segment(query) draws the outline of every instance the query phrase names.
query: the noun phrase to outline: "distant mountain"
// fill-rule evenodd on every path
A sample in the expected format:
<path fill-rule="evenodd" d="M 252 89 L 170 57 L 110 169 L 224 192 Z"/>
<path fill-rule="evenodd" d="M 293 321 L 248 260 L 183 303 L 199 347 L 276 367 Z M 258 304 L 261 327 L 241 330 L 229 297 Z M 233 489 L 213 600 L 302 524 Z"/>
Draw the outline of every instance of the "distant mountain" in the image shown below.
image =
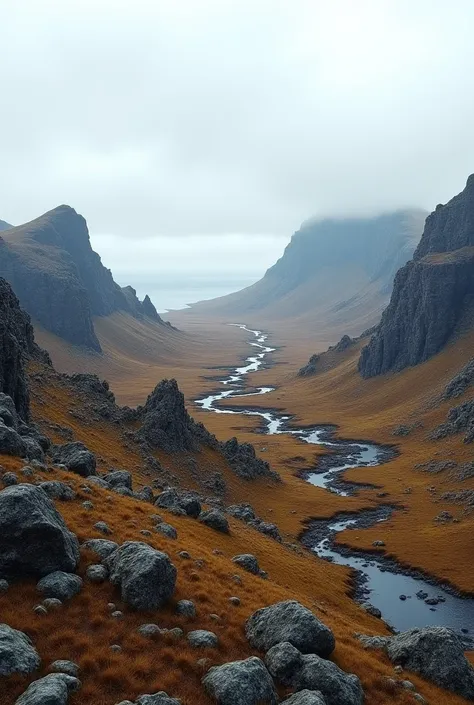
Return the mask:
<path fill-rule="evenodd" d="M 359 333 L 377 321 L 389 298 L 396 271 L 411 257 L 421 235 L 425 213 L 420 210 L 403 210 L 370 218 L 329 219 L 308 221 L 294 234 L 283 255 L 266 273 L 262 279 L 250 287 L 221 298 L 195 304 L 191 310 L 245 320 L 250 316 L 254 320 L 264 322 L 269 320 L 298 319 L 307 326 L 330 331 L 339 328 L 344 332 Z"/>
<path fill-rule="evenodd" d="M 468 327 L 472 328 L 474 317 L 474 175 L 470 175 L 464 190 L 445 205 L 438 205 L 433 213 L 427 218 L 423 235 L 412 259 L 397 273 L 390 303 L 383 315 L 381 322 L 367 347 L 362 351 L 359 367 L 363 377 L 369 377 L 418 364 L 435 354 L 455 335 Z"/>
<path fill-rule="evenodd" d="M 6 230 L 12 228 L 13 226 L 6 222 L 7 221 L 0 220 L 0 231 Z"/>
<path fill-rule="evenodd" d="M 159 324 L 164 324 L 148 297 L 141 303 L 132 287 L 121 288 L 114 280 L 111 271 L 103 265 L 98 254 L 92 250 L 86 220 L 71 207 L 62 205 L 26 224 L 4 230 L 0 239 L 0 275 L 10 283 L 26 311 L 47 330 L 70 342 L 99 352 L 101 347 L 94 329 L 93 316 L 107 316 L 117 311 L 124 311 L 137 318 L 148 318 Z"/>

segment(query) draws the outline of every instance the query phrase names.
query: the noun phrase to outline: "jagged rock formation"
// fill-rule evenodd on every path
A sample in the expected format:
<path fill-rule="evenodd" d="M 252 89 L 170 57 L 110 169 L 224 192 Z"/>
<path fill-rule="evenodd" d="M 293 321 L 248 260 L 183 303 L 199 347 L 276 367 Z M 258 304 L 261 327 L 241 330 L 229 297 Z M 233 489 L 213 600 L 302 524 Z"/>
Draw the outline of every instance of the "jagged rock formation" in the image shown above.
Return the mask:
<path fill-rule="evenodd" d="M 101 348 L 94 329 L 93 316 L 106 316 L 118 311 L 124 311 L 138 318 L 148 317 L 158 323 L 163 323 L 149 299 L 144 305 L 137 299 L 135 290 L 130 287 L 123 289 L 114 281 L 111 271 L 103 265 L 98 254 L 92 250 L 86 220 L 69 206 L 63 205 L 26 224 L 3 231 L 3 235 L 0 239 L 0 275 L 10 282 L 22 305 L 35 320 L 48 330 L 71 343 L 99 352 Z"/>
<path fill-rule="evenodd" d="M 419 364 L 439 352 L 454 335 L 472 324 L 474 310 L 474 174 L 468 180 L 465 189 L 445 205 L 438 205 L 435 211 L 427 218 L 424 233 L 412 259 L 396 275 L 391 300 L 373 337 L 361 354 L 359 368 L 365 378 L 392 371 L 398 371 L 408 366 Z"/>
<path fill-rule="evenodd" d="M 297 319 L 313 330 L 317 327 L 320 334 L 331 336 L 344 333 L 357 334 L 379 320 L 381 312 L 388 302 L 395 273 L 412 255 L 420 237 L 426 212 L 417 210 L 405 210 L 369 218 L 324 219 L 308 221 L 294 234 L 283 255 L 266 273 L 260 281 L 241 291 L 224 297 L 192 305 L 190 312 L 209 313 L 228 316 L 230 320 L 254 320 L 263 326 L 271 320 Z"/>
<path fill-rule="evenodd" d="M 29 396 L 28 385 L 25 367 L 28 357 L 33 357 L 49 363 L 48 355 L 38 347 L 34 341 L 33 328 L 28 315 L 20 307 L 19 303 L 10 286 L 5 280 L 0 278 L 0 391 L 12 398 L 17 412 L 22 419 L 29 420 Z"/>
<path fill-rule="evenodd" d="M 247 480 L 253 480 L 261 477 L 279 481 L 280 477 L 277 472 L 272 470 L 269 463 L 257 457 L 254 446 L 248 443 L 239 443 L 236 437 L 224 442 L 220 443 L 220 449 L 235 473 L 240 477 Z"/>
<path fill-rule="evenodd" d="M 344 335 L 336 345 L 330 346 L 325 353 L 315 354 L 312 355 L 309 360 L 298 372 L 298 376 L 303 377 L 308 377 L 313 375 L 320 371 L 326 371 L 333 363 L 337 362 L 337 354 L 344 352 L 358 342 L 363 337 L 367 334 L 365 332 L 357 338 L 352 338 L 346 334 Z"/>

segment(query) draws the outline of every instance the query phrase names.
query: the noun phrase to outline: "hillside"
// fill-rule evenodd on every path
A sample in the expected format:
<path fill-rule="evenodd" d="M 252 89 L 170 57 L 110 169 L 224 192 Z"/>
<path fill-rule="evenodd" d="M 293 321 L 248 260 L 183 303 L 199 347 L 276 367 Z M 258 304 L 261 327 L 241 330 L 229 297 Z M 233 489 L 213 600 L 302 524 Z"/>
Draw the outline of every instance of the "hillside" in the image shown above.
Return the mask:
<path fill-rule="evenodd" d="M 416 365 L 430 358 L 443 348 L 453 337 L 472 327 L 474 308 L 474 175 L 470 175 L 464 190 L 445 205 L 438 205 L 435 210 L 427 219 L 422 238 L 411 260 L 397 272 L 390 302 L 374 335 L 360 356 L 360 372 L 365 377 L 370 377 Z"/>
<path fill-rule="evenodd" d="M 1 220 L 0 221 L 0 231 L 6 230 L 12 228 L 10 227 L 14 227 L 5 221 Z"/>
<path fill-rule="evenodd" d="M 95 331 L 93 316 L 103 317 L 122 310 L 139 319 L 146 318 L 158 325 L 165 325 L 148 297 L 143 302 L 139 301 L 132 287 L 121 288 L 113 279 L 112 273 L 102 263 L 99 255 L 92 250 L 85 219 L 68 206 L 63 205 L 26 224 L 2 230 L 0 241 L 0 276 L 5 278 L 12 286 L 22 305 L 32 318 L 47 330 L 68 342 L 98 352 L 102 351 Z"/>
<path fill-rule="evenodd" d="M 56 704 L 88 702 L 104 705 L 136 701 L 137 705 L 274 705 L 281 700 L 293 705 L 305 684 L 322 692 L 321 705 L 410 705 L 415 691 L 427 702 L 456 705 L 467 702 L 452 689 L 468 693 L 472 669 L 457 644 L 450 657 L 443 651 L 443 668 L 456 668 L 459 675 L 449 693 L 415 672 L 405 671 L 416 691 L 404 687 L 389 657 L 380 649 L 366 649 L 355 635 L 360 632 L 388 636 L 387 628 L 350 598 L 351 580 L 348 570 L 321 560 L 296 544 L 303 513 L 328 511 L 326 493 L 296 479 L 287 467 L 281 482 L 269 476 L 243 479 L 225 458 L 217 441 L 187 415 L 175 384 L 158 384 L 145 405 L 135 411 L 118 407 L 106 384 L 90 375 L 66 377 L 24 351 L 28 358 L 34 426 L 26 426 L 13 413 L 9 434 L 36 433 L 43 454 L 26 465 L 17 451 L 1 446 L 0 473 L 5 488 L 0 494 L 1 628 L 1 705 L 50 702 Z M 256 510 L 269 522 L 278 519 L 282 540 L 275 540 L 230 513 L 229 503 L 245 501 L 251 492 Z M 293 646 L 291 671 L 282 638 L 291 639 L 303 652 Z M 258 560 L 260 573 L 249 567 L 249 548 Z M 167 443 L 187 438 L 185 452 Z M 281 603 L 275 613 L 254 612 Z M 275 620 L 283 635 L 271 634 Z M 299 517 L 288 509 L 297 505 Z M 268 651 L 273 639 L 277 652 Z M 123 561 L 133 561 L 128 571 Z"/>
<path fill-rule="evenodd" d="M 316 336 L 321 340 L 337 340 L 343 333 L 358 334 L 376 322 L 389 299 L 395 273 L 412 255 L 422 231 L 422 224 L 426 214 L 419 210 L 405 210 L 370 218 L 329 219 L 308 221 L 293 236 L 280 260 L 268 270 L 262 279 L 248 288 L 221 298 L 196 304 L 180 314 L 180 320 L 190 316 L 215 316 L 227 320 L 243 320 L 274 329 L 289 326 L 298 330 L 300 335 Z"/>

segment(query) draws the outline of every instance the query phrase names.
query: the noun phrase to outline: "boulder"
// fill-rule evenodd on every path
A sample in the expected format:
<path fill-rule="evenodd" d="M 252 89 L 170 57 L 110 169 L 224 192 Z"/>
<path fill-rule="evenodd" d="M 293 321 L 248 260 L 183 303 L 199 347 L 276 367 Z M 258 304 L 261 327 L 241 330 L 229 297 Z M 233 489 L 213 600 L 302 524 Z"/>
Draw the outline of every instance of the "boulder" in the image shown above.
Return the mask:
<path fill-rule="evenodd" d="M 257 575 L 260 573 L 260 570 L 257 558 L 251 554 L 240 554 L 232 558 L 232 561 L 248 572 Z"/>
<path fill-rule="evenodd" d="M 97 474 L 96 469 L 96 459 L 93 453 L 89 451 L 87 447 L 80 442 L 72 442 L 61 445 L 57 445 L 53 447 L 52 458 L 55 463 L 59 463 L 65 465 L 67 469 L 84 477 L 94 476 Z"/>
<path fill-rule="evenodd" d="M 176 613 L 188 617 L 196 617 L 196 608 L 194 603 L 190 600 L 180 600 L 176 606 Z"/>
<path fill-rule="evenodd" d="M 0 422 L 0 453 L 2 454 L 22 457 L 26 457 L 26 444 L 24 440 L 14 428 L 7 426 Z"/>
<path fill-rule="evenodd" d="M 126 471 L 117 470 L 108 473 L 102 477 L 111 488 L 124 487 L 129 488 L 127 489 L 132 490 L 132 476 L 130 472 Z"/>
<path fill-rule="evenodd" d="M 159 607 L 168 601 L 174 593 L 177 571 L 166 553 L 161 552 L 142 542 L 129 541 L 123 544 L 103 561 L 110 572 L 110 579 L 113 584 L 120 587 L 122 599 L 130 606 L 138 610 L 150 611 Z"/>
<path fill-rule="evenodd" d="M 75 663 L 69 660 L 57 660 L 50 665 L 50 670 L 57 673 L 63 673 L 69 675 L 73 677 L 78 677 L 79 673 L 79 666 Z"/>
<path fill-rule="evenodd" d="M 345 672 L 332 662 L 313 654 L 302 654 L 288 642 L 275 645 L 269 650 L 265 659 L 269 672 L 284 685 L 292 687 L 298 692 L 303 690 L 318 691 L 322 694 L 327 705 L 363 705 L 364 695 L 361 684 L 357 676 Z"/>
<path fill-rule="evenodd" d="M 147 624 L 144 624 L 139 627 L 137 631 L 143 636 L 150 638 L 157 635 L 161 633 L 161 628 L 156 624 L 151 623 Z"/>
<path fill-rule="evenodd" d="M 9 588 L 9 584 L 7 580 L 3 579 L 0 579 L 0 594 L 6 593 L 7 592 Z"/>
<path fill-rule="evenodd" d="M 154 528 L 156 532 L 161 533 L 171 539 L 177 539 L 177 531 L 174 527 L 169 524 L 165 522 L 161 522 L 156 524 Z"/>
<path fill-rule="evenodd" d="M 89 565 L 86 571 L 86 576 L 89 581 L 93 583 L 101 583 L 105 581 L 108 576 L 108 572 L 106 567 L 99 564 Z"/>
<path fill-rule="evenodd" d="M 213 529 L 220 532 L 225 533 L 229 533 L 229 526 L 228 521 L 224 513 L 217 509 L 213 508 L 205 511 L 202 511 L 199 516 L 199 521 Z"/>
<path fill-rule="evenodd" d="M 161 492 L 155 501 L 155 506 L 168 509 L 174 506 L 178 506 L 179 498 L 179 494 L 177 490 L 173 488 L 167 488 Z"/>
<path fill-rule="evenodd" d="M 52 501 L 42 489 L 29 484 L 20 484 L 4 489 L 0 494 L 0 575 L 16 577 L 31 576 L 42 577 L 56 570 L 75 571 L 79 561 L 79 544 L 76 536 L 68 530 L 61 515 L 56 510 Z"/>
<path fill-rule="evenodd" d="M 28 674 L 39 668 L 41 660 L 29 637 L 21 631 L 18 631 L 5 624 L 0 624 L 0 676 L 8 676 L 15 673 Z"/>
<path fill-rule="evenodd" d="M 198 518 L 202 510 L 200 502 L 194 497 L 190 496 L 181 496 L 179 502 L 179 507 L 184 510 L 187 515 L 193 518 Z"/>
<path fill-rule="evenodd" d="M 94 528 L 101 533 L 105 535 L 109 535 L 113 533 L 112 531 L 106 522 L 102 521 L 99 521 L 94 524 Z"/>
<path fill-rule="evenodd" d="M 277 705 L 279 700 L 271 677 L 262 661 L 255 656 L 244 660 L 231 662 L 211 668 L 203 679 L 202 682 L 208 693 L 217 701 L 218 705 Z"/>
<path fill-rule="evenodd" d="M 70 693 L 77 691 L 80 687 L 80 681 L 76 678 L 63 673 L 52 673 L 30 684 L 26 691 L 16 701 L 15 705 L 66 705 Z"/>
<path fill-rule="evenodd" d="M 42 463 L 45 457 L 43 449 L 37 439 L 29 436 L 23 436 L 23 441 L 25 445 L 25 457 L 31 460 L 36 460 Z"/>
<path fill-rule="evenodd" d="M 462 642 L 452 630 L 442 627 L 426 627 L 421 629 L 414 629 L 403 632 L 388 639 L 385 649 L 391 661 L 407 670 L 417 673 L 439 686 L 456 693 L 469 700 L 474 700 L 474 668 L 465 657 Z"/>
<path fill-rule="evenodd" d="M 313 691 L 306 689 L 292 695 L 288 698 L 283 701 L 281 705 L 326 705 L 326 701 L 320 691 Z"/>
<path fill-rule="evenodd" d="M 3 475 L 2 481 L 4 486 L 5 487 L 12 486 L 18 484 L 18 479 L 17 475 L 13 472 L 8 472 Z"/>
<path fill-rule="evenodd" d="M 13 399 L 5 393 L 0 392 L 0 420 L 3 421 L 4 425 L 15 429 L 19 429 L 18 428 L 20 421 L 17 413 Z"/>
<path fill-rule="evenodd" d="M 139 500 L 154 503 L 154 495 L 152 487 L 148 486 L 144 486 L 142 489 L 134 493 L 135 498 Z"/>
<path fill-rule="evenodd" d="M 55 571 L 42 578 L 37 584 L 37 590 L 46 597 L 56 598 L 62 601 L 68 600 L 80 592 L 82 588 L 83 582 L 81 578 L 77 575 L 60 571 Z"/>
<path fill-rule="evenodd" d="M 335 647 L 335 639 L 331 630 L 325 625 L 308 609 L 296 601 L 283 601 L 257 611 L 251 615 L 246 624 L 246 635 L 252 647 L 261 650 L 266 651 L 276 644 L 283 642 L 289 642 L 303 653 L 313 653 L 326 658 L 331 654 Z"/>
<path fill-rule="evenodd" d="M 102 559 L 106 558 L 118 548 L 118 544 L 112 541 L 105 539 L 90 539 L 83 542 L 82 546 L 92 551 L 98 555 Z"/>
<path fill-rule="evenodd" d="M 165 691 L 161 691 L 157 693 L 150 695 L 147 694 L 139 696 L 136 701 L 136 705 L 182 705 L 181 701 L 175 698 L 170 697 Z"/>
<path fill-rule="evenodd" d="M 197 648 L 204 647 L 216 648 L 218 645 L 218 638 L 216 634 L 212 632 L 205 630 L 200 629 L 189 632 L 187 636 L 188 643 L 192 646 Z"/>
<path fill-rule="evenodd" d="M 63 501 L 70 501 L 75 499 L 76 495 L 75 491 L 68 485 L 63 482 L 55 480 L 50 481 L 42 482 L 39 485 L 40 488 L 47 493 L 50 498 Z"/>

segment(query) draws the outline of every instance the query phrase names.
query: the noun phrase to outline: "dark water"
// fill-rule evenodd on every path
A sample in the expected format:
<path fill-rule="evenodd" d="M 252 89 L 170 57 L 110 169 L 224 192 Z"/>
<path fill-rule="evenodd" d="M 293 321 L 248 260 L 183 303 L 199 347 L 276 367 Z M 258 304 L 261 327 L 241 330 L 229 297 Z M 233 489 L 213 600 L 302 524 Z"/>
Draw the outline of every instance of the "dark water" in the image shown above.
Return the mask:
<path fill-rule="evenodd" d="M 381 610 L 383 619 L 397 631 L 430 625 L 447 626 L 462 634 L 467 629 L 470 635 L 474 635 L 474 600 L 461 598 L 422 579 L 398 573 L 399 567 L 395 564 L 388 569 L 385 561 L 339 550 L 332 540 L 338 532 L 355 526 L 364 513 L 324 524 L 324 537 L 318 536 L 311 548 L 319 557 L 356 569 L 362 576 L 367 601 Z M 226 379 L 221 380 L 225 390 L 196 401 L 201 408 L 214 413 L 258 416 L 262 420 L 263 432 L 269 435 L 287 433 L 298 437 L 302 442 L 324 446 L 334 453 L 329 460 L 330 467 L 318 472 L 317 468 L 307 471 L 305 479 L 312 484 L 344 496 L 354 493 L 354 485 L 344 482 L 339 475 L 349 468 L 365 466 L 379 467 L 374 482 L 381 477 L 380 463 L 387 461 L 387 449 L 372 443 L 338 441 L 333 438 L 334 428 L 323 426 L 295 429 L 290 426 L 291 417 L 272 410 L 259 410 L 250 406 L 246 409 L 231 409 L 214 405 L 228 398 L 243 397 L 253 398 L 258 405 L 258 396 L 275 390 L 271 387 L 260 387 L 249 393 L 245 391 L 245 377 L 265 365 L 265 358 L 275 350 L 266 344 L 268 336 L 261 331 L 248 329 L 244 324 L 233 324 L 252 335 L 250 343 L 256 353 L 247 358 L 244 365 L 235 369 Z M 437 605 L 428 605 L 415 594 L 421 590 L 427 594 L 427 598 L 442 599 Z M 365 525 L 374 524 L 388 518 L 376 516 Z M 405 596 L 405 600 L 400 599 L 401 594 Z"/>

